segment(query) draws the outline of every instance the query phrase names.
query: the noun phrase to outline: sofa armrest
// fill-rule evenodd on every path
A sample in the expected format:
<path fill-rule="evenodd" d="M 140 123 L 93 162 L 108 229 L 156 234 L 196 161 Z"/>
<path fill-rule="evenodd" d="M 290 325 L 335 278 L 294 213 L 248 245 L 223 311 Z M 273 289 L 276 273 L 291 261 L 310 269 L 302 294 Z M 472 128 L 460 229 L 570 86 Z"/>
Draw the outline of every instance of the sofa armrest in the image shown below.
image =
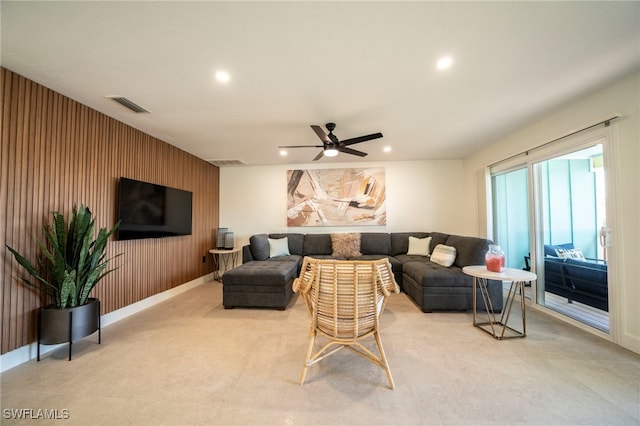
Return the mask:
<path fill-rule="evenodd" d="M 250 247 L 250 245 L 246 245 L 242 247 L 242 263 L 246 263 L 250 261 L 254 260 Z"/>

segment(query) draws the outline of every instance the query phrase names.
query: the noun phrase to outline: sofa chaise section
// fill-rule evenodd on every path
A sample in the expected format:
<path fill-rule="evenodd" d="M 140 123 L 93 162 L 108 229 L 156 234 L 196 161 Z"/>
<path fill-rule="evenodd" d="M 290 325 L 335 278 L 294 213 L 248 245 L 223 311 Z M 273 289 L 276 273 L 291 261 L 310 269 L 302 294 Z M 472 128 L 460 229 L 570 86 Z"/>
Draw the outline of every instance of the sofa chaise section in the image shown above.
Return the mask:
<path fill-rule="evenodd" d="M 446 267 L 428 260 L 410 258 L 406 255 L 397 255 L 403 262 L 403 289 L 420 307 L 423 312 L 431 312 L 435 310 L 462 311 L 471 310 L 473 297 L 472 278 L 462 272 L 462 268 L 466 266 L 484 264 L 484 257 L 491 241 L 481 238 L 433 233 L 431 247 L 440 244 L 456 248 L 456 257 L 453 265 Z M 503 303 L 503 290 L 501 281 L 489 280 L 488 284 L 489 296 L 496 312 L 502 311 Z M 476 301 L 476 309 L 481 311 L 485 309 L 482 299 L 478 297 Z"/>
<path fill-rule="evenodd" d="M 293 260 L 274 261 L 250 261 L 230 270 L 225 272 L 223 276 L 223 305 L 225 309 L 240 307 L 251 307 L 272 308 L 284 310 L 287 306 L 292 296 L 292 288 L 293 282 L 298 275 L 298 263 Z"/>

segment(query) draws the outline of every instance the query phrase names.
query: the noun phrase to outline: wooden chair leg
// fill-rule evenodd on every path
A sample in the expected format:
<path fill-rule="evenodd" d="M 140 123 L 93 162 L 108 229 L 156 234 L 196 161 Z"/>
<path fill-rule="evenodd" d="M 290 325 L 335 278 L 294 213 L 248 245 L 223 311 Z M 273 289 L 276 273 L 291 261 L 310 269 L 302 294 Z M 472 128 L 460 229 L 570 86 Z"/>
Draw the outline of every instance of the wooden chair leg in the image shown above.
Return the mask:
<path fill-rule="evenodd" d="M 390 369 L 382 344 L 380 337 L 378 332 L 374 333 L 374 334 L 377 345 L 380 353 L 380 357 L 384 367 L 388 380 L 391 389 L 394 390 L 395 386 Z"/>
<path fill-rule="evenodd" d="M 300 380 L 300 385 L 303 386 L 309 364 L 312 354 L 313 348 L 315 341 L 316 334 L 314 330 L 311 330 L 310 333 L 308 348 L 305 356 L 304 365 L 301 373 Z"/>

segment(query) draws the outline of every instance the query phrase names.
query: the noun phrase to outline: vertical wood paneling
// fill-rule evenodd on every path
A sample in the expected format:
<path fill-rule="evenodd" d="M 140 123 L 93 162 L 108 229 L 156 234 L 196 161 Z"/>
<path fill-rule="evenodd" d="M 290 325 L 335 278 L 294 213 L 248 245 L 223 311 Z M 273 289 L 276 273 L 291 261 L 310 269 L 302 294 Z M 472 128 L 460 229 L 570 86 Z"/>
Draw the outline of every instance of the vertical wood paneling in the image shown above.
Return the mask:
<path fill-rule="evenodd" d="M 96 217 L 97 227 L 112 227 L 116 219 L 117 180 L 122 176 L 178 188 L 193 192 L 193 235 L 152 240 L 109 241 L 108 252 L 110 256 L 123 253 L 112 265 L 120 267 L 100 283 L 92 295 L 101 299 L 103 315 L 211 272 L 213 267 L 208 251 L 212 243 L 213 230 L 218 227 L 219 169 L 175 147 L 143 133 L 5 69 L 0 67 L 2 90 L 1 168 L 0 187 L 0 237 L 2 245 L 0 306 L 2 322 L 0 339 L 2 354 L 35 341 L 35 322 L 37 309 L 46 302 L 35 292 L 23 286 L 17 278 L 24 273 L 4 246 L 8 244 L 25 254 L 34 262 L 37 255 L 37 241 L 43 239 L 42 224 L 51 218 L 50 212 L 55 210 L 69 214 L 74 203 L 88 205 Z"/>

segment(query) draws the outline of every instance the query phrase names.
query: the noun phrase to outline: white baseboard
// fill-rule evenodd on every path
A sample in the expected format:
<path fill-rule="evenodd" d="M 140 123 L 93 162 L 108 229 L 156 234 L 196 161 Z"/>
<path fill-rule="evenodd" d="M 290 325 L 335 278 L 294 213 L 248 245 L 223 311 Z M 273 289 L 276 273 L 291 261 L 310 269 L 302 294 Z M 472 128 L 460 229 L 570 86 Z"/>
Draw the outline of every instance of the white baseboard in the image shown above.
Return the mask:
<path fill-rule="evenodd" d="M 104 315 L 101 318 L 101 327 L 103 328 L 142 311 L 153 306 L 163 302 L 213 279 L 213 272 L 174 288 L 152 296 Z M 0 356 L 0 373 L 3 372 L 37 357 L 37 342 L 33 342 L 29 344 L 6 353 Z M 41 356 L 57 349 L 67 344 L 62 344 L 58 345 L 47 345 L 41 346 Z"/>

